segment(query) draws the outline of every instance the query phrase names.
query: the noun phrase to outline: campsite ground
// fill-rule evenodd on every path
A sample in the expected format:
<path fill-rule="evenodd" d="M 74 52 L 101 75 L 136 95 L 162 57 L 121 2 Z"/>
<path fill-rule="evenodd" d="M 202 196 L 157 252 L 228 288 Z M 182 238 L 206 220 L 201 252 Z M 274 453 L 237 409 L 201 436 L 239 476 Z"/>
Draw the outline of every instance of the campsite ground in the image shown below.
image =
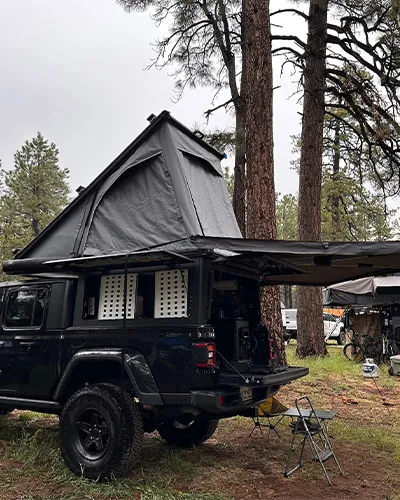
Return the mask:
<path fill-rule="evenodd" d="M 340 348 L 329 347 L 330 357 L 305 362 L 294 359 L 295 345 L 289 345 L 288 353 L 290 363 L 310 366 L 310 375 L 282 389 L 278 399 L 290 407 L 298 395 L 309 394 L 317 407 L 338 410 L 338 415 L 331 425 L 337 455 L 345 476 L 337 475 L 330 461 L 326 462 L 332 472 L 333 488 L 327 485 L 319 465 L 307 459 L 303 468 L 287 479 L 283 477 L 283 470 L 291 436 L 287 421 L 279 426 L 280 439 L 274 434 L 267 439 L 267 431 L 262 434 L 257 430 L 249 437 L 253 422 L 242 417 L 222 421 L 215 435 L 205 444 L 197 449 L 183 450 L 170 448 L 155 434 L 145 436 L 142 463 L 127 479 L 104 483 L 96 483 L 75 477 L 65 468 L 59 455 L 57 443 L 57 418 L 29 412 L 15 412 L 9 417 L 2 417 L 0 421 L 0 500 L 84 499 L 203 500 L 308 499 L 340 499 L 357 498 L 399 500 L 400 478 L 398 473 L 400 458 L 400 378 L 389 378 L 386 367 L 380 370 L 378 381 L 363 379 L 360 366 L 345 359 Z"/>

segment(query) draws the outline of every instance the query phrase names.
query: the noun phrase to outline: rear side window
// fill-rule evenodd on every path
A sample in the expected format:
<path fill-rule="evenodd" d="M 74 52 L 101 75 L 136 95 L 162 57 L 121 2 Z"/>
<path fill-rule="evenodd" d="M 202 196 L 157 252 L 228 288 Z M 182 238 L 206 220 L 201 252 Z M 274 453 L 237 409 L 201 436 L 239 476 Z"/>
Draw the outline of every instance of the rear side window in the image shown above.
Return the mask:
<path fill-rule="evenodd" d="M 48 292 L 47 289 L 25 289 L 11 292 L 8 297 L 7 308 L 5 323 L 6 327 L 20 328 L 39 327 L 41 326 L 43 322 L 45 306 L 47 301 Z"/>

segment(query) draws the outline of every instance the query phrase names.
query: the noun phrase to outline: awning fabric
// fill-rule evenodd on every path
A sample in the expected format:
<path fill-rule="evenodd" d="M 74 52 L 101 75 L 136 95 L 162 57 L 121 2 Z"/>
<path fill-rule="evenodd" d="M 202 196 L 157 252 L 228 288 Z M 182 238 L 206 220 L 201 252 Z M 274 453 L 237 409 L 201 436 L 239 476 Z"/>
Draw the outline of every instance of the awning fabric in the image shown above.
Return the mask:
<path fill-rule="evenodd" d="M 4 263 L 3 270 L 11 274 L 22 274 L 62 272 L 89 272 L 95 269 L 117 269 L 124 266 L 143 267 L 161 264 L 180 265 L 195 256 L 204 256 L 225 269 L 238 270 L 258 276 L 262 284 L 293 284 L 323 286 L 373 275 L 389 274 L 400 269 L 400 242 L 354 243 L 331 243 L 259 240 L 243 239 L 236 221 L 223 176 L 221 161 L 224 156 L 164 111 L 151 119 L 148 127 L 35 238 L 17 254 L 15 260 Z"/>
<path fill-rule="evenodd" d="M 367 276 L 387 274 L 400 270 L 400 242 L 350 243 L 330 243 L 269 240 L 254 240 L 238 238 L 227 238 L 196 236 L 175 241 L 149 249 L 133 249 L 130 265 L 137 265 L 133 259 L 142 259 L 141 265 L 150 265 L 156 261 L 174 264 L 185 262 L 185 258 L 193 258 L 197 256 L 205 256 L 217 265 L 223 266 L 228 269 L 251 273 L 259 276 L 261 284 L 299 284 L 315 286 L 326 286 L 336 283 Z M 113 267 L 122 267 L 124 260 L 124 254 L 120 253 L 115 255 L 95 256 L 96 260 L 89 258 L 80 258 L 52 260 L 47 259 L 35 260 L 36 270 L 56 271 L 91 270 L 94 261 L 98 267 L 102 261 L 112 263 Z M 10 274 L 23 274 L 24 259 L 6 262 L 3 269 Z M 31 260 L 25 259 L 25 268 Z"/>

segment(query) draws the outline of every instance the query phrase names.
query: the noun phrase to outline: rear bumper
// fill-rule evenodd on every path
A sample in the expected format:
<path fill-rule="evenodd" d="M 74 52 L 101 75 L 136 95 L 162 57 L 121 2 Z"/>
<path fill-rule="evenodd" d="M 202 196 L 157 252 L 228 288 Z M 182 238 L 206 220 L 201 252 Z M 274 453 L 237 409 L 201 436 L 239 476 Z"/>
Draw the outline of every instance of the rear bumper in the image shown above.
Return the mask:
<path fill-rule="evenodd" d="M 280 386 L 307 375 L 309 372 L 308 368 L 289 367 L 280 372 L 266 375 L 248 374 L 241 375 L 233 373 L 220 374 L 220 381 L 222 388 L 218 390 L 205 390 L 191 391 L 191 405 L 209 414 L 215 415 L 220 417 L 241 414 L 247 409 L 258 404 L 274 394 L 279 390 Z M 240 394 L 240 387 L 244 386 L 252 389 L 252 399 L 242 400 Z"/>

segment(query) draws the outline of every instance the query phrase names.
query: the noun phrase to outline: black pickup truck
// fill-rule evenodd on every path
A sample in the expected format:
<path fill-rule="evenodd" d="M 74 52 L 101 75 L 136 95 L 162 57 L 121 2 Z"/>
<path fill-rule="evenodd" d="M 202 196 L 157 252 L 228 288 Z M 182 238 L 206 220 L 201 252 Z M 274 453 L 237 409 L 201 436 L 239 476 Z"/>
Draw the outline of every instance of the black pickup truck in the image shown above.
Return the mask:
<path fill-rule="evenodd" d="M 39 263 L 44 270 L 53 270 L 24 281 L 1 283 L 0 288 L 0 411 L 5 414 L 14 409 L 27 409 L 60 415 L 60 439 L 63 458 L 71 470 L 90 478 L 125 474 L 139 458 L 143 433 L 157 430 L 167 442 L 176 445 L 194 445 L 202 443 L 215 432 L 219 419 L 242 414 L 278 391 L 280 386 L 307 374 L 309 369 L 276 366 L 267 330 L 260 325 L 259 296 L 259 276 L 243 266 L 228 266 L 213 252 L 194 252 L 185 256 L 165 251 Z"/>
<path fill-rule="evenodd" d="M 179 445 L 200 444 L 214 433 L 219 419 L 246 413 L 278 390 L 280 386 L 307 374 L 309 370 L 277 365 L 267 331 L 260 323 L 259 286 L 274 284 L 290 284 L 323 286 L 369 275 L 394 272 L 400 268 L 400 243 L 323 243 L 243 239 L 230 203 L 220 162 L 224 156 L 164 111 L 157 117 L 149 116 L 150 125 L 53 220 L 33 241 L 2 266 L 5 273 L 31 277 L 23 282 L 0 284 L 0 411 L 6 413 L 14 408 L 59 414 L 62 455 L 73 472 L 93 478 L 124 474 L 139 458 L 143 433 L 157 430 L 168 443 Z"/>

